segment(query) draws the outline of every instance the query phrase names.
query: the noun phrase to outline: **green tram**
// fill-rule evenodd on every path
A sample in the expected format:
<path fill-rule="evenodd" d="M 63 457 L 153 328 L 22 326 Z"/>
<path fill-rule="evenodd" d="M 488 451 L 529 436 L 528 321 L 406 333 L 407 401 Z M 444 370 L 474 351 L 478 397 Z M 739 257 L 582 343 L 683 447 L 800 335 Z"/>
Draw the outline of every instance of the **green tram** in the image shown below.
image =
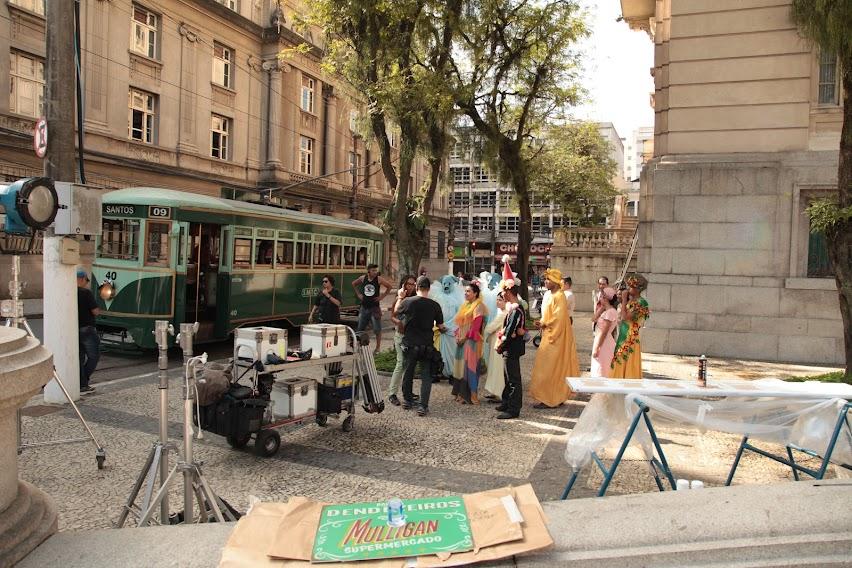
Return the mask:
<path fill-rule="evenodd" d="M 369 262 L 381 265 L 384 232 L 368 223 L 300 212 L 269 206 L 164 189 L 146 187 L 117 190 L 103 196 L 103 231 L 97 242 L 96 257 L 92 272 L 92 286 L 101 310 L 96 322 L 106 345 L 152 349 L 158 348 L 152 333 L 155 320 L 169 320 L 177 330 L 180 323 L 197 321 L 201 325 L 196 337 L 199 342 L 225 339 L 237 327 L 273 321 L 286 321 L 295 326 L 305 322 L 324 274 L 333 275 L 343 296 L 343 309 L 356 307 L 356 297 L 349 283 L 365 271 Z"/>

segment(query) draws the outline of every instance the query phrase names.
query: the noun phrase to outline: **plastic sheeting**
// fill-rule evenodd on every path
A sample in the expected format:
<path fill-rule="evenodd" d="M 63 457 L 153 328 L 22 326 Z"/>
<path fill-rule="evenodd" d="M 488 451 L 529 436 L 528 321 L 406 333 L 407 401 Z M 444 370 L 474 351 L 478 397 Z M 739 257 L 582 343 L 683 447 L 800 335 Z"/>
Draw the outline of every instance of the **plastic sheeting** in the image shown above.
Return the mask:
<path fill-rule="evenodd" d="M 738 397 L 706 399 L 629 394 L 625 395 L 595 394 L 585 408 L 567 442 L 565 458 L 572 470 L 577 471 L 590 461 L 592 452 L 598 453 L 611 447 L 618 447 L 626 435 L 631 421 L 638 410 L 637 401 L 644 403 L 650 408 L 649 416 L 655 427 L 659 424 L 694 425 L 701 431 L 712 430 L 727 432 L 782 445 L 793 444 L 822 454 L 827 449 L 841 410 L 846 403 L 844 399 L 804 400 L 785 398 L 752 398 Z M 832 457 L 832 462 L 852 465 L 852 433 L 845 424 L 841 430 Z M 652 444 L 644 420 L 640 420 L 630 444 L 642 448 L 648 460 L 652 457 Z"/>

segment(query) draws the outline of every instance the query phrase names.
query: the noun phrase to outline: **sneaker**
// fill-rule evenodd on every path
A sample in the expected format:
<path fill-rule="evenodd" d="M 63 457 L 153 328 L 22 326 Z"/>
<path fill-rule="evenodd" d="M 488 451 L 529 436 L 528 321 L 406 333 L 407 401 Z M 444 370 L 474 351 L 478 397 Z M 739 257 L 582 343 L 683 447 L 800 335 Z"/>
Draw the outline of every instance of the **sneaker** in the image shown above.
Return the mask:
<path fill-rule="evenodd" d="M 95 391 L 95 388 L 89 385 L 80 388 L 80 393 L 82 394 L 86 394 L 91 393 Z"/>
<path fill-rule="evenodd" d="M 422 417 L 427 415 L 428 413 L 428 408 L 425 407 L 421 405 L 422 406 L 418 406 L 417 411 L 417 415 Z"/>
<path fill-rule="evenodd" d="M 402 408 L 406 410 L 413 408 L 414 404 L 413 402 L 408 400 L 404 400 L 402 403 Z"/>
<path fill-rule="evenodd" d="M 388 401 L 392 404 L 396 406 L 400 406 L 400 402 L 397 396 L 398 395 L 393 394 L 388 397 Z"/>
<path fill-rule="evenodd" d="M 507 412 L 503 412 L 496 417 L 496 418 L 502 420 L 511 419 L 515 419 L 519 417 L 519 416 L 520 415 Z"/>

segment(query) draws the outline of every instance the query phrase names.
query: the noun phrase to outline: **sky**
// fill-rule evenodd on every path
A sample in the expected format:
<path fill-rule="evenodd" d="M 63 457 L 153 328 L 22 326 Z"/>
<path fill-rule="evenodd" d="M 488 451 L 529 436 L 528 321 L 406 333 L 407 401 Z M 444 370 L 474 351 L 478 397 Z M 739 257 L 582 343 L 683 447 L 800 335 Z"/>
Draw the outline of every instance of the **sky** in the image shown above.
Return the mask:
<path fill-rule="evenodd" d="M 653 66 L 653 42 L 645 32 L 631 31 L 625 22 L 615 22 L 621 14 L 619 0 L 583 0 L 588 9 L 588 24 L 593 35 L 584 42 L 586 68 L 583 83 L 591 100 L 576 110 L 577 117 L 602 122 L 612 122 L 621 138 L 630 138 L 634 129 L 644 126 L 653 126 L 653 110 L 650 105 L 650 96 L 654 88 L 650 70 Z"/>

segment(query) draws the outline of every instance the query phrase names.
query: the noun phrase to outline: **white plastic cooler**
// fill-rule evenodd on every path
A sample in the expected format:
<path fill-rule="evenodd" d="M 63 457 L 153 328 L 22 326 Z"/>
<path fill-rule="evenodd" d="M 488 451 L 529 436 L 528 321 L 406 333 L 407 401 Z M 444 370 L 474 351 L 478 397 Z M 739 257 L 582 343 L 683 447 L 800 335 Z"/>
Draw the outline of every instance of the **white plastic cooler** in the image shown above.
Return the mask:
<path fill-rule="evenodd" d="M 313 349 L 313 357 L 330 357 L 344 354 L 349 352 L 348 330 L 346 326 L 335 324 L 308 324 L 301 327 L 301 350 Z"/>

